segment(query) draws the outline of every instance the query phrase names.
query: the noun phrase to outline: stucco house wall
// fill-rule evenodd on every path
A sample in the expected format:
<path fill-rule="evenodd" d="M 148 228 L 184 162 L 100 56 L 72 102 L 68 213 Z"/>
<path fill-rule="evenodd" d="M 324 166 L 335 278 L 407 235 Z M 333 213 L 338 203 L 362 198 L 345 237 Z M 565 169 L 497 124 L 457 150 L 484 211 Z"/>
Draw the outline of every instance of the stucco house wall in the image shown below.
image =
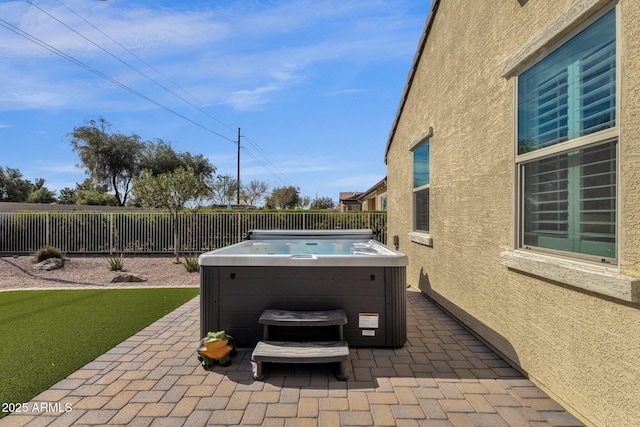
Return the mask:
<path fill-rule="evenodd" d="M 385 156 L 388 176 L 388 234 L 399 236 L 399 250 L 409 255 L 408 281 L 467 325 L 530 377 L 533 381 L 588 425 L 640 425 L 640 35 L 640 0 L 617 1 L 618 37 L 618 127 L 619 131 L 617 264 L 599 264 L 519 250 L 517 240 L 517 170 L 515 162 L 515 79 L 519 73 L 613 2 L 600 0 L 435 0 L 388 142 Z M 413 155 L 410 148 L 430 136 L 430 224 L 428 233 L 413 233 Z"/>
<path fill-rule="evenodd" d="M 386 211 L 386 202 L 385 204 L 387 187 L 386 182 L 386 177 L 385 177 L 370 188 L 366 191 L 362 193 L 358 196 L 358 200 L 361 202 L 362 210 L 377 211 Z"/>

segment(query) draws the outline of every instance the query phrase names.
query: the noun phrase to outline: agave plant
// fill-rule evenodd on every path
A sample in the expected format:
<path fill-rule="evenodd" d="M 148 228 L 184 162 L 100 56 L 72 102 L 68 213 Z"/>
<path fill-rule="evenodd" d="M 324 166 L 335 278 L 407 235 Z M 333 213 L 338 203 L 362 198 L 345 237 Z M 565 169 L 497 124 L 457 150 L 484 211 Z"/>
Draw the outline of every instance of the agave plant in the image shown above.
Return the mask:
<path fill-rule="evenodd" d="M 185 257 L 184 264 L 187 271 L 191 273 L 192 272 L 197 272 L 199 269 L 198 259 L 196 255 L 191 257 Z"/>
<path fill-rule="evenodd" d="M 123 270 L 124 264 L 124 257 L 121 253 L 120 255 L 108 258 L 108 267 L 110 271 L 119 271 Z"/>

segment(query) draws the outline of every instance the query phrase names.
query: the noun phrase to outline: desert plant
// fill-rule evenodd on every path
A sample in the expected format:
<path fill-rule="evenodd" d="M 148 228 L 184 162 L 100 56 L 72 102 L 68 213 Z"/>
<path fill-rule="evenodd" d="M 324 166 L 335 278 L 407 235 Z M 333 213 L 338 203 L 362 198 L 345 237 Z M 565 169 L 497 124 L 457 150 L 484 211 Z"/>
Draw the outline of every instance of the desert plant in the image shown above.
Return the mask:
<path fill-rule="evenodd" d="M 185 259 L 184 264 L 187 271 L 191 273 L 192 272 L 197 272 L 199 269 L 198 258 L 195 256 L 191 257 L 185 257 Z"/>
<path fill-rule="evenodd" d="M 36 254 L 36 258 L 38 262 L 41 262 L 47 259 L 52 258 L 62 258 L 62 254 L 60 250 L 57 248 L 50 246 L 43 246 Z"/>
<path fill-rule="evenodd" d="M 123 270 L 124 264 L 124 257 L 121 253 L 120 255 L 108 258 L 108 267 L 110 271 L 119 271 Z"/>

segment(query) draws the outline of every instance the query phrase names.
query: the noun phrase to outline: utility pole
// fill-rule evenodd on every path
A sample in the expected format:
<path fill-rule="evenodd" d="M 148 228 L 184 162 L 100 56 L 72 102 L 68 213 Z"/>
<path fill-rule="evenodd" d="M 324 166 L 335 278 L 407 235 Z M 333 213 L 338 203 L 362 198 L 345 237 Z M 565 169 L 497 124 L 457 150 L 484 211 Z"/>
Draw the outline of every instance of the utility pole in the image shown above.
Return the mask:
<path fill-rule="evenodd" d="M 240 152 L 241 144 L 240 146 L 241 130 L 239 126 L 238 130 L 237 151 L 237 205 L 240 205 L 240 187 L 241 189 L 240 182 Z"/>

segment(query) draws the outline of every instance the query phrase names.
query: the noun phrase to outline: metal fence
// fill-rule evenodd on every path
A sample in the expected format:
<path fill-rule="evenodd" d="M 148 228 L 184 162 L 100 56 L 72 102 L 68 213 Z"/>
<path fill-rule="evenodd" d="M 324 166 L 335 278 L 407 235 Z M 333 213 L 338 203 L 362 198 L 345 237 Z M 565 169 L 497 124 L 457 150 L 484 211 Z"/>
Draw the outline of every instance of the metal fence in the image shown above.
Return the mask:
<path fill-rule="evenodd" d="M 27 213 L 0 213 L 0 253 L 22 254 L 34 252 L 45 246 L 53 246 L 65 253 L 168 253 L 174 252 L 174 220 L 168 212 L 49 212 Z M 180 238 L 180 252 L 185 253 L 198 253 L 230 245 L 245 239 L 248 232 L 254 229 L 287 229 L 310 230 L 333 229 L 373 229 L 378 241 L 386 243 L 386 212 L 309 212 L 217 211 L 213 212 L 186 212 L 179 215 L 177 227 Z"/>

